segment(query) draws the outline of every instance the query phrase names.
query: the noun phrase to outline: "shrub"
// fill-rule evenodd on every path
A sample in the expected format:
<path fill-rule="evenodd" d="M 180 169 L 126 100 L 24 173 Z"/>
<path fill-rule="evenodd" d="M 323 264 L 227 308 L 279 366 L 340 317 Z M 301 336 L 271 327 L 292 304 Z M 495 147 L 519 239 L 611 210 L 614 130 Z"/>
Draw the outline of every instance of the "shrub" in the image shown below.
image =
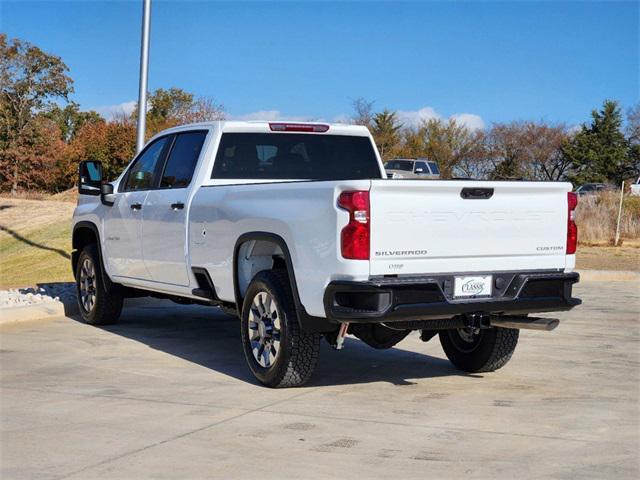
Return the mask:
<path fill-rule="evenodd" d="M 580 198 L 576 213 L 576 220 L 579 230 L 579 240 L 581 244 L 592 245 L 612 244 L 615 238 L 616 226 L 620 196 L 620 192 L 605 192 L 595 195 L 587 195 Z M 623 207 L 620 225 L 620 238 L 627 240 L 640 240 L 640 197 L 625 195 L 623 202 Z"/>

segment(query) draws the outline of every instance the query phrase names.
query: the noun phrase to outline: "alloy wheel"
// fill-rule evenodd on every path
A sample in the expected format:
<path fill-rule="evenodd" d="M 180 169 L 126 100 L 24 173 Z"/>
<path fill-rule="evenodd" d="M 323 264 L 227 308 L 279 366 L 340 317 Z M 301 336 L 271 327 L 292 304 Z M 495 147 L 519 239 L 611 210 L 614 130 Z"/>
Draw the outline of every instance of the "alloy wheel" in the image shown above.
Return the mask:
<path fill-rule="evenodd" d="M 79 284 L 81 304 L 86 313 L 91 312 L 96 302 L 96 270 L 93 261 L 89 258 L 85 258 L 81 266 Z"/>
<path fill-rule="evenodd" d="M 280 349 L 281 331 L 281 324 L 276 301 L 271 294 L 265 291 L 261 291 L 256 294 L 251 304 L 248 321 L 248 330 L 252 353 L 259 365 L 265 368 L 269 368 L 276 360 Z"/>

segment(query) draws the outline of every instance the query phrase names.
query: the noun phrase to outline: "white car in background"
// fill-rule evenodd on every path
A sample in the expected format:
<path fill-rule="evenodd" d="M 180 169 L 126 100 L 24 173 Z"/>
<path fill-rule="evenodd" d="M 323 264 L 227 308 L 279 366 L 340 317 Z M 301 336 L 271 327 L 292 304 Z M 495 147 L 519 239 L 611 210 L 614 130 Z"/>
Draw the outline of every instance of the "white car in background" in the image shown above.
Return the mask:
<path fill-rule="evenodd" d="M 440 172 L 437 163 L 424 158 L 419 158 L 417 159 L 393 159 L 384 163 L 385 170 L 388 178 L 393 179 L 408 179 L 412 178 L 425 179 L 431 179 L 436 180 L 440 178 Z"/>

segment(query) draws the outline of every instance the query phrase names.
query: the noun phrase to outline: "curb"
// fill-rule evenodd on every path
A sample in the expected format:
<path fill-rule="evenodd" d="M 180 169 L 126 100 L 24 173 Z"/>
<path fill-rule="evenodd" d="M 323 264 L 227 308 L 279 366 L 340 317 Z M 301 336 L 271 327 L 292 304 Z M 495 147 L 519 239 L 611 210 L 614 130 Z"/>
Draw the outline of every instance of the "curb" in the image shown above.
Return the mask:
<path fill-rule="evenodd" d="M 581 282 L 604 281 L 640 281 L 640 272 L 630 271 L 600 270 L 579 270 Z"/>
<path fill-rule="evenodd" d="M 79 313 L 78 306 L 74 298 L 73 301 L 64 303 L 59 301 L 52 301 L 31 305 L 27 305 L 12 307 L 0 307 L 0 325 L 4 325 L 26 321 L 50 319 L 75 315 Z M 125 299 L 124 307 L 137 307 L 150 304 L 159 300 L 149 297 L 134 298 Z"/>
<path fill-rule="evenodd" d="M 52 318 L 64 316 L 73 313 L 65 309 L 64 303 L 54 301 L 39 304 L 4 308 L 0 308 L 0 325 L 15 323 L 24 321 L 39 320 L 47 318 Z"/>

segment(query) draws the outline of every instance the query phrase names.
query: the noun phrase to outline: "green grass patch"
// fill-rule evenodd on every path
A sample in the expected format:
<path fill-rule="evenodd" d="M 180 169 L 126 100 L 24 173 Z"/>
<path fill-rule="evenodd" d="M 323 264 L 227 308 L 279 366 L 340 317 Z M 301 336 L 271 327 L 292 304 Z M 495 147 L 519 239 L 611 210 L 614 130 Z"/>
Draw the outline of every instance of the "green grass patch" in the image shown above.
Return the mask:
<path fill-rule="evenodd" d="M 0 234 L 0 288 L 33 286 L 39 283 L 73 281 L 70 263 L 71 241 L 71 234 L 70 221 L 61 221 L 43 226 L 16 232 L 5 227 Z"/>

